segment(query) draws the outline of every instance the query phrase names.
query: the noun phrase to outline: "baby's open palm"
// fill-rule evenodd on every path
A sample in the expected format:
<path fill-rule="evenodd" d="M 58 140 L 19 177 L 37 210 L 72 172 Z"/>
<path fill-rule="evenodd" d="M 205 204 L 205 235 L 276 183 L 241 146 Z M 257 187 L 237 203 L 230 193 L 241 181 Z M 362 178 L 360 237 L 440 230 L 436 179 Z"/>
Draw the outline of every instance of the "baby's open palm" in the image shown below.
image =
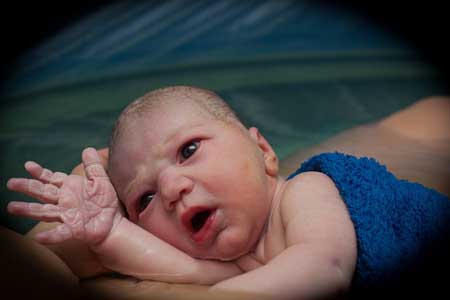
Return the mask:
<path fill-rule="evenodd" d="M 62 222 L 52 230 L 42 232 L 36 235 L 36 239 L 41 243 L 50 244 L 58 243 L 71 239 L 81 240 L 90 245 L 94 245 L 103 241 L 111 232 L 122 216 L 117 195 L 102 165 L 96 150 L 92 148 L 87 148 L 81 153 L 86 177 L 55 172 L 45 169 L 33 162 L 27 162 L 24 167 L 34 179 L 18 178 L 11 178 L 7 185 L 9 189 L 28 195 L 41 201 L 46 204 L 19 202 L 11 202 L 8 206 L 8 211 L 13 214 L 23 216 L 42 221 L 51 222 Z"/>

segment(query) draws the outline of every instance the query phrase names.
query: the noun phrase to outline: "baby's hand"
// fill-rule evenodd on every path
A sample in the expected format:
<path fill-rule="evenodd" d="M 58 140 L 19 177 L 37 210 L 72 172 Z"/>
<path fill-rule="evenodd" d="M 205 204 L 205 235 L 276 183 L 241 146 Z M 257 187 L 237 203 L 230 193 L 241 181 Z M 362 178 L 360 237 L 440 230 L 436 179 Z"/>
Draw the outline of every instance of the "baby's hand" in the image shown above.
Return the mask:
<path fill-rule="evenodd" d="M 92 246 L 102 242 L 111 232 L 122 217 L 118 197 L 102 165 L 96 150 L 92 148 L 87 148 L 81 153 L 86 177 L 55 172 L 43 168 L 35 162 L 27 162 L 24 167 L 34 179 L 18 178 L 11 178 L 7 184 L 8 189 L 28 195 L 41 201 L 46 204 L 19 202 L 10 202 L 8 206 L 9 213 L 51 223 L 57 221 L 62 223 L 53 229 L 39 233 L 35 237 L 37 241 L 46 244 L 55 244 L 71 239 L 81 240 Z"/>

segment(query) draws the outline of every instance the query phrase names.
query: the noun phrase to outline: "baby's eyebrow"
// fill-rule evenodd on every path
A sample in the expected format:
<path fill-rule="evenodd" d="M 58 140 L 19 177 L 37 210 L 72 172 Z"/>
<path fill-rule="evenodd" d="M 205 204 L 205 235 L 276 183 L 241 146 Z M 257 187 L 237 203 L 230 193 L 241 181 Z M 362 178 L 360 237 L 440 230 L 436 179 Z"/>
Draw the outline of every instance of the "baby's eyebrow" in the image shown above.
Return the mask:
<path fill-rule="evenodd" d="M 172 140 L 174 140 L 177 136 L 181 134 L 181 130 L 177 130 L 175 131 L 166 137 L 164 139 L 161 144 L 164 148 L 165 147 L 169 144 L 170 144 Z"/>
<path fill-rule="evenodd" d="M 178 137 L 183 136 L 186 134 L 183 129 L 180 129 L 176 130 L 171 134 L 164 138 L 164 139 L 161 145 L 162 145 L 163 148 L 167 148 L 167 147 L 172 141 L 177 139 Z M 200 124 L 194 124 L 190 126 L 189 125 L 189 130 L 195 129 L 201 127 L 205 126 L 204 125 L 203 123 L 198 123 Z"/>

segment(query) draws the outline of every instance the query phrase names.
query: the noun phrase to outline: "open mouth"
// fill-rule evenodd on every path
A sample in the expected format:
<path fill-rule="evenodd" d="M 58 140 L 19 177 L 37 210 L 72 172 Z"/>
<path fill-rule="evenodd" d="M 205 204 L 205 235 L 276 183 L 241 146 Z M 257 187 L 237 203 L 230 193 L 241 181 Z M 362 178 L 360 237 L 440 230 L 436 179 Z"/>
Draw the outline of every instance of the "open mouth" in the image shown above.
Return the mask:
<path fill-rule="evenodd" d="M 211 210 L 207 209 L 206 210 L 200 211 L 194 214 L 190 222 L 191 222 L 192 229 L 193 233 L 196 233 L 200 231 L 204 226 L 206 222 L 210 216 L 212 212 Z"/>
<path fill-rule="evenodd" d="M 200 243 L 204 242 L 212 237 L 212 229 L 214 228 L 215 224 L 216 209 L 211 208 L 202 206 L 196 206 L 188 209 L 182 216 L 182 221 L 187 230 L 189 231 L 193 240 Z"/>

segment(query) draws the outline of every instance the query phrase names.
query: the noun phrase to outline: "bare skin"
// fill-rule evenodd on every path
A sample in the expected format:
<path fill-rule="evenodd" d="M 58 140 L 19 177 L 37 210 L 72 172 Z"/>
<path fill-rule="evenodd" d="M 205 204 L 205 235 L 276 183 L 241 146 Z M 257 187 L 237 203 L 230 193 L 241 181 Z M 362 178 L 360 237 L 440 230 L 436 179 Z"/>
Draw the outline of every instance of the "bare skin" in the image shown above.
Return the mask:
<path fill-rule="evenodd" d="M 280 163 L 280 174 L 286 176 L 293 172 L 300 163 L 312 155 L 328 151 L 340 151 L 360 156 L 371 156 L 376 158 L 382 163 L 388 166 L 389 170 L 399 177 L 424 184 L 450 196 L 450 188 L 448 184 L 450 176 L 448 169 L 450 162 L 450 99 L 445 97 L 432 97 L 423 100 L 376 123 L 357 127 L 343 132 L 310 149 L 302 150 L 292 155 Z M 81 243 L 73 240 L 56 245 L 48 245 L 48 247 L 70 266 L 71 270 L 81 278 L 92 277 L 109 271 L 100 264 L 96 255 Z M 41 222 L 26 235 L 32 239 L 38 232 L 45 231 L 54 227 L 56 223 Z M 103 166 L 107 168 L 108 149 L 97 150 Z M 72 174 L 84 176 L 84 169 L 82 163 L 72 170 Z M 74 259 L 75 253 L 84 259 Z"/>
<path fill-rule="evenodd" d="M 45 245 L 50 249 L 69 266 L 73 273 L 77 275 L 80 278 L 86 278 L 93 277 L 98 275 L 113 272 L 103 266 L 99 261 L 97 255 L 88 248 L 84 243 L 77 240 L 67 240 L 67 241 L 52 245 Z M 35 235 L 41 232 L 50 230 L 56 227 L 60 223 L 56 222 L 40 222 L 25 235 L 29 238 L 35 240 Z M 108 155 L 108 149 L 104 148 L 97 151 L 102 165 L 106 170 Z M 80 164 L 71 171 L 71 175 L 79 175 L 84 177 L 86 176 L 83 164 Z"/>
<path fill-rule="evenodd" d="M 339 294 L 350 286 L 356 262 L 356 237 L 348 212 L 333 182 L 323 173 L 307 172 L 287 182 L 278 175 L 278 160 L 272 148 L 256 128 L 245 129 L 240 123 L 226 122 L 212 115 L 185 94 L 191 90 L 182 88 L 166 90 L 172 96 L 142 117 L 130 119 L 125 140 L 116 142 L 108 176 L 95 149 L 88 148 L 83 151 L 82 156 L 86 177 L 53 172 L 31 162 L 26 163 L 26 169 L 34 179 L 17 178 L 8 180 L 8 188 L 34 197 L 45 204 L 10 202 L 7 209 L 10 213 L 43 221 L 62 222 L 54 229 L 39 233 L 35 237 L 40 243 L 54 244 L 73 239 L 81 240 L 98 256 L 102 265 L 116 272 L 142 279 L 160 280 L 164 282 L 210 284 L 213 290 L 261 293 L 284 299 L 314 298 Z M 208 217 L 197 232 L 194 228 L 194 219 L 207 208 Z M 125 218 L 120 208 L 118 195 L 124 205 L 130 219 Z M 167 118 L 167 114 L 174 114 L 178 118 Z"/>
<path fill-rule="evenodd" d="M 127 236 L 131 232 L 144 237 L 134 242 L 140 244 L 144 238 L 147 244 L 153 245 L 159 241 L 128 221 L 124 217 L 120 209 L 120 204 L 113 187 L 106 174 L 96 151 L 88 147 L 83 153 L 83 163 L 86 177 L 75 175 L 65 175 L 61 173 L 52 172 L 34 163 L 26 163 L 26 169 L 34 179 L 11 179 L 8 183 L 8 188 L 15 191 L 21 191 L 47 204 L 31 204 L 23 202 L 11 202 L 7 210 L 17 215 L 27 216 L 39 220 L 53 222 L 60 221 L 59 225 L 49 230 L 38 233 L 34 238 L 42 244 L 57 244 L 69 240 L 80 240 L 103 259 L 102 265 L 112 265 L 115 271 L 120 271 L 115 268 L 115 257 L 101 255 L 110 252 L 109 245 L 111 239 L 121 241 L 124 232 Z M 155 276 L 164 278 L 162 274 L 167 273 L 167 281 L 175 282 L 179 281 L 184 282 L 183 276 L 174 275 L 173 280 L 170 269 L 179 268 L 180 264 L 174 263 L 178 257 L 183 261 L 190 261 L 189 257 L 183 253 L 161 242 L 156 250 L 167 255 L 167 260 L 159 259 L 161 272 L 156 266 L 152 271 L 158 275 L 148 275 L 156 280 Z M 115 250 L 119 253 L 128 254 L 131 240 L 114 247 L 124 251 Z M 204 269 L 214 269 L 214 263 L 206 263 Z M 117 268 L 133 268 L 137 265 L 132 263 L 124 267 L 120 266 Z M 236 274 L 235 267 L 232 267 L 231 273 Z M 208 276 L 208 280 L 214 280 L 214 276 Z M 124 228 L 117 231 L 117 227 Z M 189 277 L 186 281 L 192 280 Z M 187 268 L 191 268 L 188 263 Z M 80 201 L 81 196 L 84 200 Z"/>
<path fill-rule="evenodd" d="M 441 125 L 450 120 L 445 112 L 448 107 L 448 100 L 438 99 L 430 99 L 391 116 L 372 126 L 359 128 L 346 132 L 312 150 L 298 154 L 290 158 L 287 162 L 299 162 L 311 154 L 324 150 L 339 150 L 358 155 L 360 153 L 373 156 L 384 163 L 400 177 L 410 179 L 419 178 L 415 180 L 445 192 L 445 185 L 439 172 L 414 172 L 404 166 L 412 159 L 425 158 L 429 159 L 432 154 L 443 155 L 439 157 L 449 160 L 446 146 L 450 136 L 445 128 L 450 128 Z M 408 149 L 408 147 L 401 148 L 402 143 L 408 143 L 407 145 L 417 145 L 429 144 L 424 151 L 415 152 L 409 156 L 398 156 L 399 160 L 388 160 L 388 151 L 382 146 L 389 145 L 390 149 Z M 424 122 L 427 128 L 419 134 L 417 130 L 408 130 L 408 121 L 416 115 L 418 107 L 427 115 L 429 112 L 429 122 Z M 85 253 L 92 263 L 86 263 L 84 267 L 79 267 L 80 274 L 91 275 L 102 273 L 107 269 L 98 266 L 96 256 L 86 250 Z M 257 266 L 254 259 L 241 261 L 241 267 L 251 269 Z M 357 145 L 345 142 L 344 138 L 352 138 L 356 139 Z M 281 163 L 283 173 L 289 172 L 288 168 L 290 164 Z M 44 228 L 40 223 L 30 234 L 32 235 Z M 437 160 L 443 161 L 436 158 L 436 162 L 429 166 L 430 170 L 439 165 Z M 62 247 L 70 248 L 74 244 L 63 244 Z M 80 172 L 79 167 L 73 171 Z M 370 144 L 374 140 L 380 142 Z M 366 153 L 372 151 L 375 155 Z M 78 266 L 74 261 L 73 266 Z M 374 148 L 374 144 L 380 146 Z M 361 149 L 357 153 L 356 148 Z M 366 133 L 371 132 L 369 137 Z M 105 149 L 101 153 L 105 153 Z"/>

